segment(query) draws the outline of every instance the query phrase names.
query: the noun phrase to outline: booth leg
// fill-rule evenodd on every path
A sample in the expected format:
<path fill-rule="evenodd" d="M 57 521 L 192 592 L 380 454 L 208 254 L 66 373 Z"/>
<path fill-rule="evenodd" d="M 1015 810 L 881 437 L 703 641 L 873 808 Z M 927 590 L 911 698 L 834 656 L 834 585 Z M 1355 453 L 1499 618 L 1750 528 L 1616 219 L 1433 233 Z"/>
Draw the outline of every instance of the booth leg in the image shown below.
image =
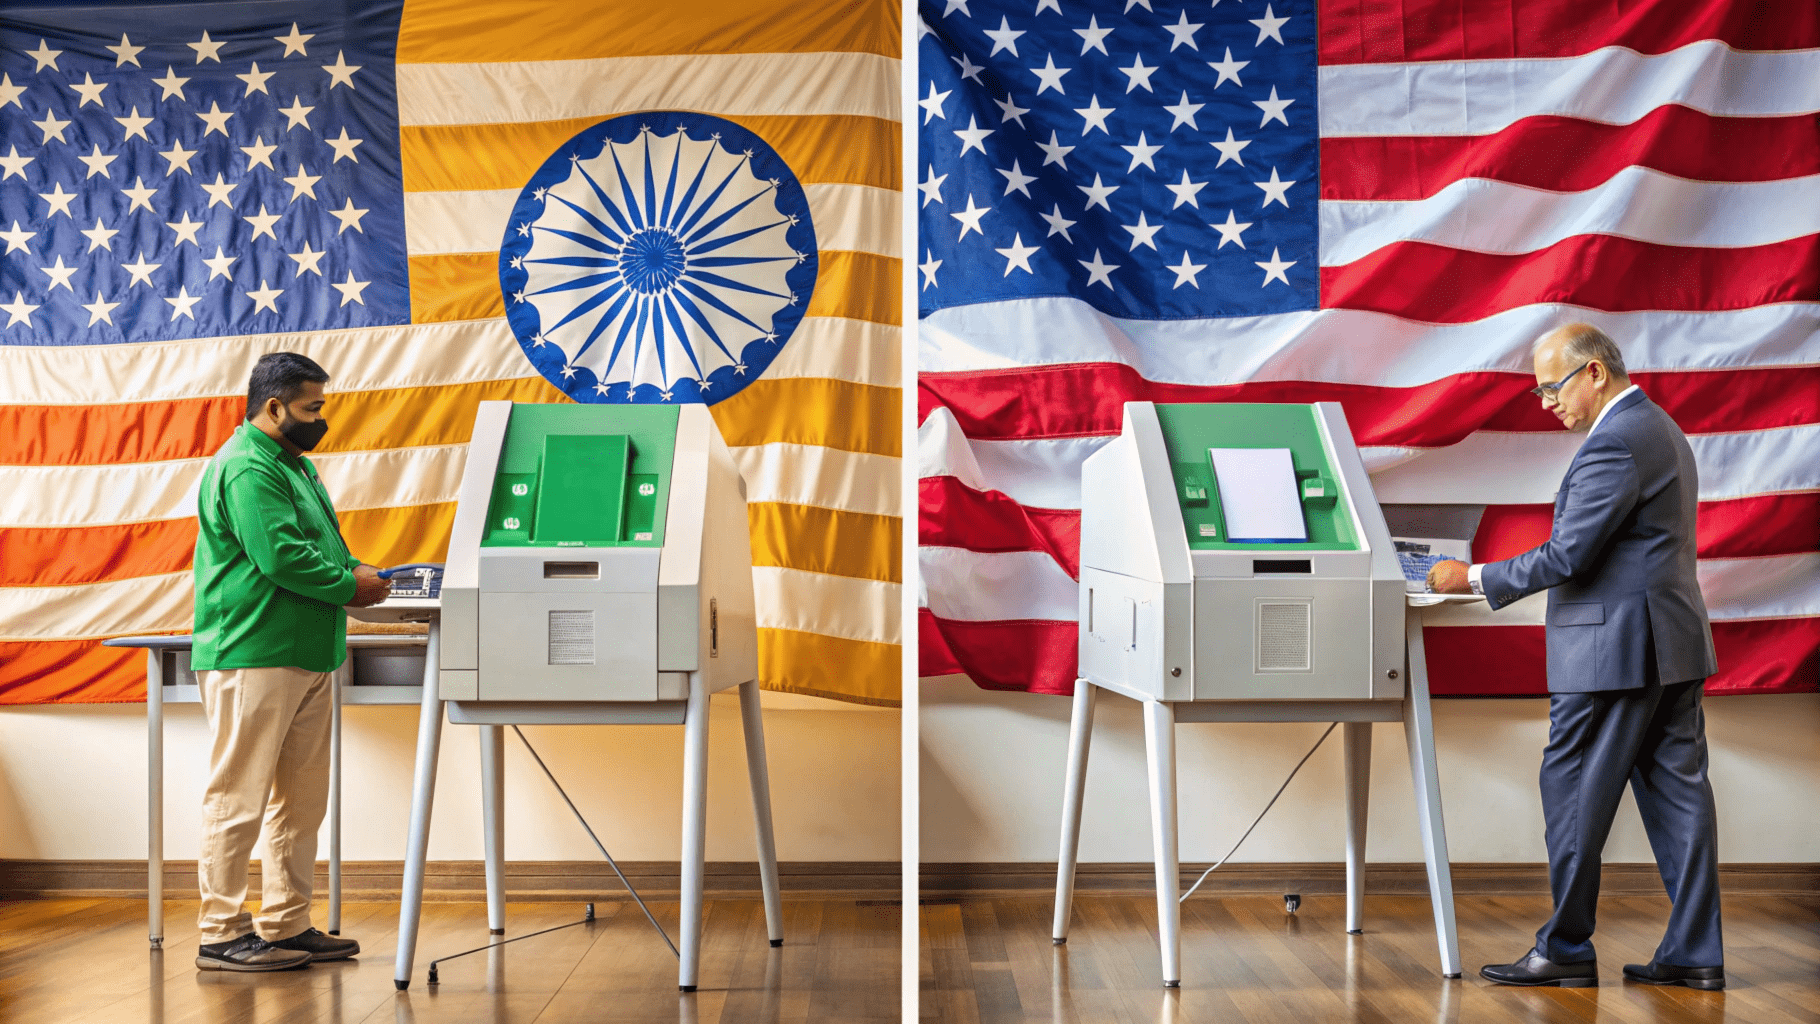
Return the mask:
<path fill-rule="evenodd" d="M 152 949 L 162 948 L 163 932 L 163 697 L 164 674 L 163 652 L 151 647 L 147 652 L 147 705 L 148 803 L 148 937 Z"/>
<path fill-rule="evenodd" d="M 502 725 L 484 725 L 479 727 L 483 838 L 487 913 L 489 932 L 494 935 L 503 935 L 505 930 L 504 839 L 504 733 Z"/>
<path fill-rule="evenodd" d="M 1158 912 L 1158 930 L 1164 987 L 1175 988 L 1180 986 L 1180 921 L 1174 706 L 1162 701 L 1146 701 L 1143 705 L 1152 825 Z"/>
<path fill-rule="evenodd" d="M 1461 977 L 1461 967 L 1450 865 L 1440 795 L 1421 615 L 1413 612 L 1406 616 L 1406 647 L 1410 686 L 1402 709 L 1417 811 L 1423 842 L 1443 976 L 1450 978 Z"/>
<path fill-rule="evenodd" d="M 1066 943 L 1071 916 L 1084 794 L 1084 787 L 1096 699 L 1096 688 L 1087 679 L 1079 678 L 1075 681 L 1065 779 L 1052 938 L 1054 945 Z"/>
<path fill-rule="evenodd" d="M 413 783 L 412 809 L 406 851 L 394 978 L 396 988 L 403 991 L 409 984 L 422 908 L 429 833 L 443 718 L 443 706 L 438 694 L 438 677 L 440 646 L 440 621 L 433 620 L 430 625 L 426 653 Z"/>
<path fill-rule="evenodd" d="M 769 942 L 772 947 L 782 946 L 783 926 L 779 883 L 759 685 L 757 680 L 749 680 L 739 687 L 740 704 L 746 756 L 754 809 L 757 852 Z"/>
<path fill-rule="evenodd" d="M 342 700 L 345 685 L 351 682 L 351 658 L 331 675 L 331 717 L 328 825 L 328 880 L 329 886 L 328 933 L 339 936 L 341 927 L 342 893 Z"/>
<path fill-rule="evenodd" d="M 1346 926 L 1350 934 L 1362 933 L 1362 905 L 1363 899 L 1372 735 L 1372 722 L 1349 722 L 1343 724 L 1343 744 L 1347 801 L 1346 870 L 1347 905 Z"/>
<path fill-rule="evenodd" d="M 698 981 L 703 909 L 707 751 L 710 696 L 700 673 L 691 673 L 685 725 L 682 842 L 680 870 L 680 947 L 679 988 L 686 992 L 695 991 Z"/>

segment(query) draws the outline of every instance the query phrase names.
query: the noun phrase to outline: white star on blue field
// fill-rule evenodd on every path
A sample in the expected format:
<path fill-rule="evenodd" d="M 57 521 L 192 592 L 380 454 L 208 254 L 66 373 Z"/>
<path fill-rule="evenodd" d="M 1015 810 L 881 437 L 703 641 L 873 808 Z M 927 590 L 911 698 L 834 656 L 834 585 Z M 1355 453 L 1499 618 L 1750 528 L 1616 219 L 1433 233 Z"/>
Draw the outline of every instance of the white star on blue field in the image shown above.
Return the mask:
<path fill-rule="evenodd" d="M 1318 145 L 1315 20 L 1312 0 L 1172 4 L 1157 0 L 1062 5 L 1056 0 L 937 0 L 920 5 L 918 87 L 920 229 L 917 250 L 922 315 L 951 306 L 1038 296 L 1074 296 L 1113 316 L 1142 319 L 1248 316 L 1317 308 L 1319 292 L 1317 249 Z"/>

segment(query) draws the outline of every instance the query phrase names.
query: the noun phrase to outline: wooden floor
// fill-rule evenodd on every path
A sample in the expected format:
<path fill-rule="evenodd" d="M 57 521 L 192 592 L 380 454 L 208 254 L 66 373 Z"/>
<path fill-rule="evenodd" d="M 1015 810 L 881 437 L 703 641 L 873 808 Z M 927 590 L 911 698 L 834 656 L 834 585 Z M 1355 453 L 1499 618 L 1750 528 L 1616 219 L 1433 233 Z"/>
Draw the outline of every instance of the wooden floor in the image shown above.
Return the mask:
<path fill-rule="evenodd" d="M 424 982 L 428 960 L 488 944 L 484 905 L 429 904 L 421 926 L 415 977 L 407 993 L 396 993 L 392 978 L 398 913 L 396 904 L 346 904 L 342 933 L 363 943 L 360 959 L 276 974 L 201 972 L 195 968 L 197 903 L 167 902 L 165 950 L 149 950 L 143 900 L 63 899 L 0 903 L 0 1020 L 8 1024 L 252 1024 L 257 1021 L 296 1024 L 456 1024 L 610 1022 L 615 1024 L 830 1021 L 881 1022 L 900 1019 L 900 908 L 894 904 L 831 900 L 786 900 L 785 947 L 770 949 L 758 901 L 711 901 L 707 906 L 700 990 L 685 996 L 676 990 L 676 959 L 632 903 L 599 903 L 597 921 L 443 964 L 437 987 Z M 581 919 L 580 904 L 510 904 L 508 937 Z M 676 903 L 652 905 L 669 932 L 675 934 Z"/>
<path fill-rule="evenodd" d="M 1183 911 L 1182 989 L 1162 990 L 1152 898 L 1078 896 L 1069 943 L 1059 948 L 1050 943 L 1051 901 L 1048 897 L 959 901 L 922 907 L 922 1012 L 924 1022 L 1084 1024 L 1251 1022 L 1257 1024 L 1436 1021 L 1505 1024 L 1516 1022 L 1820 1022 L 1820 897 L 1746 896 L 1724 900 L 1728 991 L 1717 993 L 1624 984 L 1621 965 L 1649 960 L 1667 913 L 1666 899 L 1634 897 L 1601 900 L 1598 935 L 1601 988 L 1577 990 L 1523 989 L 1490 985 L 1475 974 L 1484 963 L 1512 961 L 1528 950 L 1549 906 L 1546 897 L 1461 896 L 1456 902 L 1466 977 L 1453 982 L 1441 979 L 1429 900 L 1412 897 L 1368 897 L 1364 936 L 1345 934 L 1343 896 L 1307 896 L 1296 916 L 1286 916 L 1280 896 L 1256 895 L 1190 899 Z"/>

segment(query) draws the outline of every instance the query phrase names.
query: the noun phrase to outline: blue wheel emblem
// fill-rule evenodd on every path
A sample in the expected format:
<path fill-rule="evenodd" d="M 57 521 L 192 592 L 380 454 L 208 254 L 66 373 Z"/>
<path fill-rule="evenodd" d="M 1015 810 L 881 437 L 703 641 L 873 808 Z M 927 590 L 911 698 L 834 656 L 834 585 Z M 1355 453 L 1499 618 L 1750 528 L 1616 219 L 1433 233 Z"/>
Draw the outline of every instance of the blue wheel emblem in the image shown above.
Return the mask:
<path fill-rule="evenodd" d="M 803 189 L 781 157 L 757 135 L 731 121 L 699 113 L 666 111 L 621 116 L 596 124 L 565 142 L 532 176 L 515 204 L 501 249 L 499 274 L 509 322 L 527 357 L 545 378 L 578 402 L 719 402 L 761 376 L 791 337 L 807 308 L 819 268 L 814 230 Z"/>

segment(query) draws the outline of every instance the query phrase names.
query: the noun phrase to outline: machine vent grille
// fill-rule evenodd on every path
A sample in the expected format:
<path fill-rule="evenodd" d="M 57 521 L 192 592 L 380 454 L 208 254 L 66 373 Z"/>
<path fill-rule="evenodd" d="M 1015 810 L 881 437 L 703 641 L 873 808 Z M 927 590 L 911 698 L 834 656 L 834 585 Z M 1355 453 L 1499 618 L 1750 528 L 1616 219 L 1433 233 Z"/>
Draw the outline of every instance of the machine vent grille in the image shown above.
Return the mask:
<path fill-rule="evenodd" d="M 1311 630 L 1312 604 L 1307 601 L 1260 601 L 1257 606 L 1256 667 L 1258 671 L 1311 671 Z"/>
<path fill-rule="evenodd" d="M 592 665 L 596 663 L 596 637 L 595 614 L 594 610 L 550 610 L 549 615 L 548 642 L 548 665 Z"/>

